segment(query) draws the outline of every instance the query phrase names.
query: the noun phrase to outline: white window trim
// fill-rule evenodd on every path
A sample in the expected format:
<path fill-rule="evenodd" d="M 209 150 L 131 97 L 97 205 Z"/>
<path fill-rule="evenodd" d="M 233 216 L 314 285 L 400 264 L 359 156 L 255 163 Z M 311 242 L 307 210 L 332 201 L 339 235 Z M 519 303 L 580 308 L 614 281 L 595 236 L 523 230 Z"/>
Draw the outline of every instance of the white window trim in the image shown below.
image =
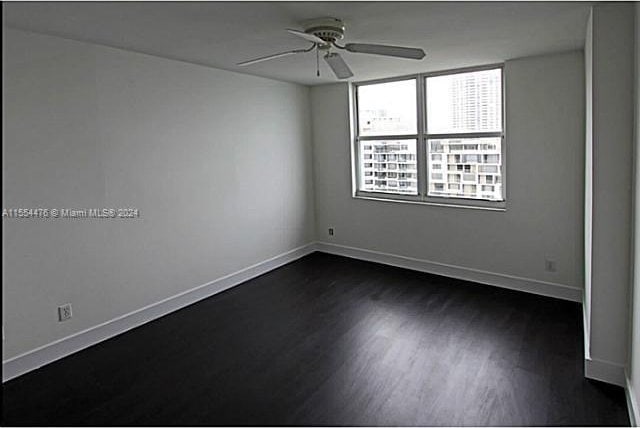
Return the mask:
<path fill-rule="evenodd" d="M 360 199 L 448 207 L 477 209 L 495 211 L 505 211 L 507 206 L 506 152 L 507 138 L 505 111 L 506 96 L 504 63 L 408 75 L 404 76 L 350 83 L 349 95 L 351 108 L 351 121 L 352 197 Z M 428 77 L 477 71 L 489 70 L 501 68 L 502 104 L 502 132 L 483 132 L 439 134 L 428 134 L 426 108 L 426 91 L 425 84 Z M 451 196 L 428 196 L 427 188 L 428 178 L 430 173 L 427 160 L 427 138 L 444 138 L 502 137 L 500 173 L 502 178 L 502 201 L 497 201 Z M 357 87 L 379 83 L 385 83 L 415 79 L 416 83 L 417 121 L 418 134 L 368 136 L 358 136 L 358 120 Z M 375 192 L 359 190 L 360 165 L 359 161 L 359 142 L 370 140 L 385 140 L 415 139 L 417 145 L 416 150 L 418 182 L 418 195 L 413 195 L 383 192 Z"/>

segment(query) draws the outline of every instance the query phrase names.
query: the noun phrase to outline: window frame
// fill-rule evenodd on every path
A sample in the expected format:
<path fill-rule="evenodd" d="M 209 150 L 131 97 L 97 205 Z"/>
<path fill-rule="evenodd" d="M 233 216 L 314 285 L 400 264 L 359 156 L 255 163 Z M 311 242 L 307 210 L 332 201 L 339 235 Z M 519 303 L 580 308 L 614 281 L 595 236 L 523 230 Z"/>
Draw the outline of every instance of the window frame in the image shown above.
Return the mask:
<path fill-rule="evenodd" d="M 374 200 L 414 203 L 430 205 L 502 211 L 506 210 L 507 195 L 506 176 L 506 99 L 504 63 L 498 63 L 479 66 L 452 69 L 350 83 L 350 96 L 352 100 L 352 122 L 351 126 L 352 132 L 351 144 L 352 162 L 352 196 L 356 198 Z M 430 77 L 488 70 L 501 69 L 501 119 L 502 131 L 496 132 L 484 132 L 433 134 L 428 134 L 427 101 L 427 89 L 426 80 Z M 502 190 L 502 200 L 498 201 L 452 196 L 428 196 L 428 189 L 430 173 L 428 158 L 429 154 L 427 144 L 429 139 L 440 138 L 481 138 L 484 137 L 501 137 L 501 154 L 500 171 Z M 415 80 L 416 84 L 416 94 L 417 134 L 364 136 L 359 136 L 358 97 L 358 88 L 362 86 L 400 81 Z M 361 142 L 380 140 L 416 140 L 417 188 L 417 195 L 359 190 L 361 186 L 360 156 L 359 147 Z"/>

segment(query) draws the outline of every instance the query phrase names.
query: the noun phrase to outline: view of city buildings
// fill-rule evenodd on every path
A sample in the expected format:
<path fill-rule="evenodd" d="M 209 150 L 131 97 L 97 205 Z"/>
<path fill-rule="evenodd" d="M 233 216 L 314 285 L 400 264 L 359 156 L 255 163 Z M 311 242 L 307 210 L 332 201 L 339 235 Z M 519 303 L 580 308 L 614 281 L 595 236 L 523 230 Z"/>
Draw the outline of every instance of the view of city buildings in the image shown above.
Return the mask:
<path fill-rule="evenodd" d="M 501 170 L 502 144 L 501 137 L 490 137 L 486 138 L 466 138 L 428 139 L 428 152 L 429 195 L 494 200 L 502 200 L 502 183 Z M 490 70 L 433 77 L 427 79 L 427 92 L 432 113 L 428 115 L 428 134 L 441 133 L 489 132 L 502 131 L 502 110 L 501 69 Z"/>
<path fill-rule="evenodd" d="M 408 194 L 418 194 L 417 179 L 417 166 L 416 139 L 392 141 L 376 140 L 362 142 L 360 151 L 362 158 L 362 189 L 368 191 Z"/>
<path fill-rule="evenodd" d="M 500 134 L 502 130 L 502 106 L 501 69 L 490 70 L 431 77 L 427 78 L 427 173 L 428 195 L 433 196 L 483 199 L 495 201 L 503 200 L 502 189 L 502 136 L 476 137 L 457 135 L 446 138 L 429 138 L 429 134 L 458 134 L 474 132 L 493 132 Z M 359 145 L 360 165 L 360 189 L 365 191 L 407 194 L 418 194 L 417 143 L 415 139 L 380 140 L 362 140 Z M 360 135 L 397 135 L 418 133 L 411 130 L 411 122 L 406 119 L 406 111 L 399 111 L 397 107 L 387 108 L 377 105 L 373 108 L 359 110 Z M 415 94 L 405 102 L 415 104 Z"/>
<path fill-rule="evenodd" d="M 429 195 L 494 200 L 502 200 L 501 155 L 501 137 L 492 137 L 491 138 L 457 139 L 445 139 L 429 140 Z"/>

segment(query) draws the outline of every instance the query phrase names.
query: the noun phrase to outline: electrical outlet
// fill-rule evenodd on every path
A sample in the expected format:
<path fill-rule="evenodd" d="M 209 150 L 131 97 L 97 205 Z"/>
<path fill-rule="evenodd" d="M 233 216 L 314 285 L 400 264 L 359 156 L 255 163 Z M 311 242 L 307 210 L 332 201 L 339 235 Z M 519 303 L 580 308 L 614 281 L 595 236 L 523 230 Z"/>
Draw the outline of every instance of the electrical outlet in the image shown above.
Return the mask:
<path fill-rule="evenodd" d="M 59 322 L 61 322 L 70 319 L 72 316 L 72 304 L 68 303 L 58 307 L 58 314 Z"/>
<path fill-rule="evenodd" d="M 329 228 L 328 229 L 328 235 L 330 236 L 334 236 L 334 229 L 335 228 L 331 227 Z"/>
<path fill-rule="evenodd" d="M 547 259 L 545 259 L 545 270 L 548 272 L 556 272 L 557 268 L 557 264 L 555 260 Z"/>

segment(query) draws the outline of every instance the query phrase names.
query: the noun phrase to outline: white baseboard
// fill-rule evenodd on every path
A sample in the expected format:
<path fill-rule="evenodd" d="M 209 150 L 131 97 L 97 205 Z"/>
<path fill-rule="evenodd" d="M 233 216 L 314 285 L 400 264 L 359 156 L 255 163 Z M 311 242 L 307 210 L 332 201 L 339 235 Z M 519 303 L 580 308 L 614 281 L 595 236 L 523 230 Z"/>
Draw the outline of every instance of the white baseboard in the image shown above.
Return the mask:
<path fill-rule="evenodd" d="M 496 273 L 409 257 L 370 250 L 333 244 L 325 242 L 319 242 L 315 245 L 318 251 L 369 261 L 460 279 L 515 290 L 577 302 L 582 302 L 582 288 L 509 275 Z"/>
<path fill-rule="evenodd" d="M 626 384 L 625 389 L 625 393 L 630 421 L 630 425 L 634 427 L 639 426 L 637 425 L 638 419 L 638 404 L 635 393 L 629 378 L 625 375 L 625 382 Z"/>
<path fill-rule="evenodd" d="M 243 269 L 150 305 L 72 335 L 6 360 L 2 362 L 3 383 L 14 378 L 122 333 L 218 293 L 298 259 L 315 251 L 315 243 L 309 243 Z"/>
<path fill-rule="evenodd" d="M 584 353 L 584 377 L 624 387 L 628 396 L 627 388 L 629 384 L 626 375 L 625 367 L 619 364 L 591 357 L 590 350 L 590 338 L 587 319 L 587 308 L 584 299 L 586 299 L 586 294 L 583 294 L 583 300 L 582 304 L 583 310 Z M 627 395 L 627 401 L 630 399 Z"/>
<path fill-rule="evenodd" d="M 582 295 L 582 301 L 583 327 L 583 332 L 584 340 L 583 338 L 584 352 L 584 356 L 585 360 L 590 359 L 590 325 L 588 321 L 587 307 L 586 303 L 586 290 L 583 290 Z"/>
<path fill-rule="evenodd" d="M 597 359 L 595 358 L 585 358 L 585 377 L 588 378 L 624 387 L 626 386 L 626 378 L 624 366 L 615 363 Z"/>

